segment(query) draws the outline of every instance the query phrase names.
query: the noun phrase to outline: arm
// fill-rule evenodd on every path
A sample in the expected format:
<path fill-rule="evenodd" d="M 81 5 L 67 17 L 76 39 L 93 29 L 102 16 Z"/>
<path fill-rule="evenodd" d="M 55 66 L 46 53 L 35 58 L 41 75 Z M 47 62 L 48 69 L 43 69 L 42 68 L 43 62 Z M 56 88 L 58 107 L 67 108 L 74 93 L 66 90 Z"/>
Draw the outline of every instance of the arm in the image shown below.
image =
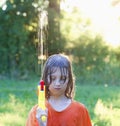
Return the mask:
<path fill-rule="evenodd" d="M 26 123 L 26 126 L 39 126 L 39 124 L 36 118 L 36 110 L 38 106 L 39 105 L 37 105 L 33 107 L 29 113 L 28 116 Z"/>
<path fill-rule="evenodd" d="M 47 115 L 47 111 L 45 110 L 43 110 L 38 107 L 38 105 L 37 105 L 33 107 L 29 113 L 28 116 L 26 123 L 26 126 L 46 126 L 47 120 L 43 122 L 40 117 L 42 116 L 40 115 Z M 42 110 L 42 111 L 41 112 L 41 110 Z"/>
<path fill-rule="evenodd" d="M 85 107 L 84 114 L 84 125 L 87 126 L 92 126 L 91 120 L 87 109 Z"/>

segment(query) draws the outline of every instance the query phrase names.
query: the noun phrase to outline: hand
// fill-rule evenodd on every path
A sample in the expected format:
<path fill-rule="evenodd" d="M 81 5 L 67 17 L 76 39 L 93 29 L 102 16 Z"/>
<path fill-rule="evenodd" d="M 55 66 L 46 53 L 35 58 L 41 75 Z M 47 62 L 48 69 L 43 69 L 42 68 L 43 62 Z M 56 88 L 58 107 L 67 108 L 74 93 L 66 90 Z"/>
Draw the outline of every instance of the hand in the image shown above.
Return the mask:
<path fill-rule="evenodd" d="M 42 110 L 42 109 L 38 107 L 36 113 L 36 117 L 38 121 L 40 126 L 46 126 L 47 124 L 47 116 L 48 110 L 46 109 L 47 110 Z"/>

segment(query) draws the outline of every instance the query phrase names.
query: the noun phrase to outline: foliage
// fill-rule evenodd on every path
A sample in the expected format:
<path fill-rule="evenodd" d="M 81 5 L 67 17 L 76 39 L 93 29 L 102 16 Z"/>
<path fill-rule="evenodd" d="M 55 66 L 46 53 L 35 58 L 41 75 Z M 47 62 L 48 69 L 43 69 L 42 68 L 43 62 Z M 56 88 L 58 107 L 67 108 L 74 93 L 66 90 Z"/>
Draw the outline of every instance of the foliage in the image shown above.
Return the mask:
<path fill-rule="evenodd" d="M 38 38 L 38 31 L 40 30 L 38 25 L 41 25 L 39 21 L 38 16 L 43 10 L 48 10 L 48 25 L 47 29 L 42 29 L 45 34 L 46 43 L 43 43 L 45 47 L 44 48 L 47 56 L 56 53 L 66 53 L 72 57 L 75 74 L 80 77 L 79 78 L 78 82 L 82 82 L 86 77 L 86 80 L 98 80 L 97 84 L 98 83 L 109 83 L 109 77 L 113 78 L 112 79 L 111 83 L 119 84 L 118 70 L 116 70 L 120 68 L 120 48 L 113 49 L 106 45 L 102 37 L 98 34 L 93 33 L 89 28 L 90 28 L 91 23 L 89 19 L 84 18 L 79 8 L 75 8 L 70 12 L 66 12 L 60 9 L 60 1 L 58 0 L 55 1 L 53 0 L 46 1 L 42 0 L 25 0 L 27 1 L 21 0 L 8 0 L 4 6 L 0 8 L 0 40 L 1 47 L 0 50 L 1 63 L 0 66 L 0 76 L 4 75 L 8 75 L 12 77 L 24 79 L 28 78 L 28 74 L 34 72 L 35 74 L 40 71 L 38 66 L 42 64 L 38 60 L 38 53 L 40 50 L 38 46 L 39 41 Z M 99 79 L 98 76 L 104 78 L 104 82 Z M 96 73 L 98 75 L 96 78 Z"/>
<path fill-rule="evenodd" d="M 38 69 L 38 65 L 37 52 L 38 48 L 37 47 L 39 42 L 37 36 L 39 28 L 38 26 L 39 24 L 38 14 L 40 13 L 47 8 L 48 6 L 49 27 L 49 36 L 48 36 L 46 45 L 45 50 L 47 50 L 49 54 L 60 52 L 64 50 L 64 41 L 63 37 L 60 36 L 59 21 L 60 17 L 59 16 L 59 7 L 59 2 L 57 1 L 55 2 L 51 0 L 49 6 L 49 8 L 48 5 L 48 1 L 40 0 L 41 1 L 33 0 L 26 1 L 20 0 L 10 0 L 9 2 L 8 0 L 4 6 L 0 8 L 0 24 L 1 22 L 0 30 L 1 34 L 0 35 L 0 39 L 1 47 L 0 51 L 1 61 L 2 61 L 0 65 L 0 74 L 8 75 L 11 77 L 17 77 L 26 78 L 30 72 L 36 72 Z M 58 9 L 58 10 L 56 13 L 56 9 Z"/>
<path fill-rule="evenodd" d="M 29 70 L 33 70 L 34 72 L 35 67 L 36 53 L 35 45 L 36 39 L 37 18 L 37 13 L 36 8 L 31 4 L 34 2 L 33 0 L 27 1 L 14 0 L 14 1 L 11 0 L 6 2 L 6 8 L 4 11 L 1 7 L 0 10 L 0 23 L 1 21 L 0 32 L 3 34 L 0 34 L 0 38 L 1 48 L 0 52 L 1 56 L 0 72 L 3 73 L 8 73 L 8 74 L 13 76 L 17 76 L 17 74 L 23 74 Z"/>
<path fill-rule="evenodd" d="M 100 71 L 104 69 L 101 68 L 105 65 L 105 60 L 109 53 L 108 47 L 105 44 L 100 36 L 94 36 L 96 37 L 92 39 L 88 34 L 87 35 L 81 36 L 80 39 L 79 39 L 71 50 L 74 55 L 75 60 L 75 64 L 79 64 L 81 66 L 81 70 L 90 70 L 88 71 L 96 69 Z"/>

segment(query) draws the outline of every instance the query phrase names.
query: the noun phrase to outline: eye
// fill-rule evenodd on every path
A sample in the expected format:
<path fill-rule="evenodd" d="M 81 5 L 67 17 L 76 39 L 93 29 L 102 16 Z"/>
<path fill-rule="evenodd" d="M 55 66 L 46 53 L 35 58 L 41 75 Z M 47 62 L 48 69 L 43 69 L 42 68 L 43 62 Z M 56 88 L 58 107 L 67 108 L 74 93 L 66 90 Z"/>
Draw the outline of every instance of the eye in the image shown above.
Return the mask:
<path fill-rule="evenodd" d="M 65 83 L 66 77 L 67 76 L 61 76 L 61 81 L 64 81 Z"/>
<path fill-rule="evenodd" d="M 57 78 L 55 76 L 51 76 L 51 80 L 53 81 Z"/>

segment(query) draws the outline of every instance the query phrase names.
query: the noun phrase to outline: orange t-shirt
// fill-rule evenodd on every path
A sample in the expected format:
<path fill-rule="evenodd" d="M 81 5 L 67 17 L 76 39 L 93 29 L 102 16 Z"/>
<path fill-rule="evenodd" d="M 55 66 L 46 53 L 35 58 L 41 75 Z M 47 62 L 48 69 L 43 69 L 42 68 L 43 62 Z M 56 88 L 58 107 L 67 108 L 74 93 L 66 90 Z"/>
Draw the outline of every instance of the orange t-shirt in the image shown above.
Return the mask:
<path fill-rule="evenodd" d="M 64 110 L 60 112 L 58 112 L 52 108 L 50 104 L 48 102 L 47 106 L 48 110 L 48 115 L 47 126 L 92 126 L 88 112 L 84 105 L 78 102 L 72 101 L 72 103 Z M 36 111 L 37 105 L 33 107 L 29 114 L 26 124 L 26 126 L 39 126 L 37 120 L 35 116 L 36 116 Z"/>

